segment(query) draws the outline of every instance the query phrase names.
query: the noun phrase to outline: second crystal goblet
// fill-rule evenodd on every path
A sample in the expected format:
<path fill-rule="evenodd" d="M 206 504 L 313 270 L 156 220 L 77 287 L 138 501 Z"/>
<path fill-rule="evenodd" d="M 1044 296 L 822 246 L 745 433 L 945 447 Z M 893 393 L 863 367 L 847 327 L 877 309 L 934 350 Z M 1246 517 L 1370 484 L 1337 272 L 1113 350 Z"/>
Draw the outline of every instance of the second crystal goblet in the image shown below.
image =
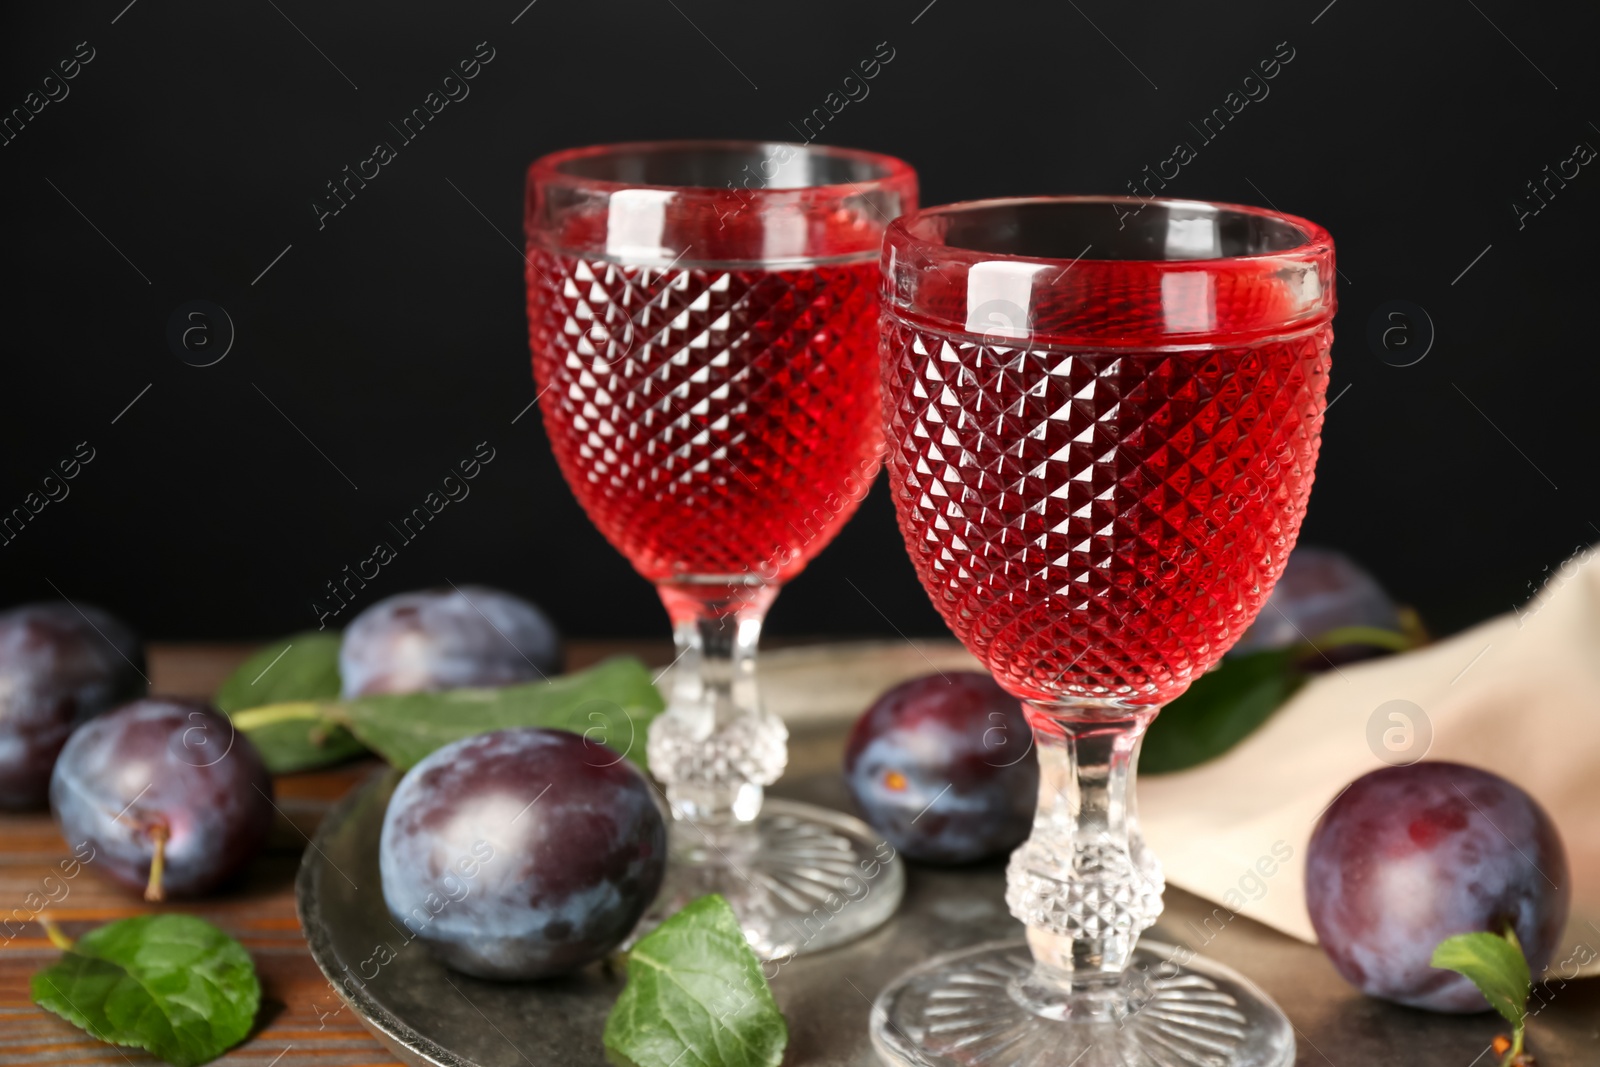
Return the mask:
<path fill-rule="evenodd" d="M 797 575 L 853 514 L 880 467 L 882 445 L 877 362 L 878 258 L 887 221 L 916 205 L 915 173 L 891 156 L 814 146 L 729 142 L 663 142 L 576 149 L 545 157 L 530 167 L 526 207 L 528 308 L 532 354 L 544 421 L 562 472 L 591 520 L 659 592 L 673 624 L 678 653 L 668 710 L 652 724 L 648 742 L 649 769 L 663 783 L 672 811 L 672 856 L 657 918 L 706 891 L 727 897 L 755 949 L 770 958 L 815 950 L 859 936 L 891 915 L 903 891 L 903 868 L 880 838 L 857 820 L 813 807 L 763 799 L 786 765 L 786 728 L 759 704 L 754 658 L 763 617 L 783 583 Z"/>
<path fill-rule="evenodd" d="M 1245 979 L 1184 949 L 1139 941 L 1161 911 L 1162 868 L 1140 838 L 1132 784 L 1140 739 L 1157 710 L 1218 661 L 1260 611 L 1292 548 L 1309 498 L 1322 424 L 1334 301 L 1333 245 L 1325 230 L 1305 220 L 1239 206 L 1122 197 L 991 201 L 934 208 L 896 221 L 886 235 L 883 351 L 890 485 L 905 541 L 922 583 L 953 632 L 1023 702 L 1035 736 L 1042 780 L 1033 831 L 1008 866 L 1007 906 L 1026 926 L 1026 941 L 982 945 L 935 959 L 894 981 L 873 1007 L 872 1038 L 885 1059 L 915 1067 L 1073 1065 L 1077 1067 L 1283 1067 L 1294 1060 L 1294 1037 L 1284 1014 Z"/>

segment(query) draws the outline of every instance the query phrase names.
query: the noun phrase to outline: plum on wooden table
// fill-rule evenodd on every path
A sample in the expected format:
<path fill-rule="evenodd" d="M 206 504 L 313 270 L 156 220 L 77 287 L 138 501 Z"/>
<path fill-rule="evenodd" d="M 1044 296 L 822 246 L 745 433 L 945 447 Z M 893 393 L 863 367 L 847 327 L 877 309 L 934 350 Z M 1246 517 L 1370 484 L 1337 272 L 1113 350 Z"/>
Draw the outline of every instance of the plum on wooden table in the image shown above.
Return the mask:
<path fill-rule="evenodd" d="M 202 703 L 150 697 L 89 721 L 72 735 L 57 760 L 50 788 L 50 803 L 64 838 L 75 847 L 86 841 L 95 851 L 89 866 L 115 882 L 144 891 L 147 899 L 205 894 L 239 872 L 264 844 L 274 814 L 272 782 L 255 747 L 228 719 Z"/>
<path fill-rule="evenodd" d="M 62 747 L 75 726 L 145 692 L 144 654 L 139 639 L 127 626 L 98 607 L 59 602 L 25 605 L 0 613 L 0 809 L 15 810 L 43 807 L 47 801 L 52 768 Z"/>
<path fill-rule="evenodd" d="M 548 617 L 534 605 L 509 593 L 485 587 L 467 586 L 445 590 L 425 590 L 398 594 L 375 603 L 360 613 L 344 632 L 340 653 L 340 671 L 345 698 L 374 694 L 436 691 L 470 687 L 496 687 L 538 680 L 559 671 L 562 657 L 559 635 Z"/>

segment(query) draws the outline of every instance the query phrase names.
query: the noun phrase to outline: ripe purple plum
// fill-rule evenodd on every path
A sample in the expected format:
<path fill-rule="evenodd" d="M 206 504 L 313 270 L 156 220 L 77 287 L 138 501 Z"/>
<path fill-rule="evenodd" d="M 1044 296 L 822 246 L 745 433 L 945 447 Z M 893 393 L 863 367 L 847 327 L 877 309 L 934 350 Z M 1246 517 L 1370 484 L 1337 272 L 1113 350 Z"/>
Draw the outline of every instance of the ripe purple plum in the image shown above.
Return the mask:
<path fill-rule="evenodd" d="M 564 730 L 517 728 L 471 736 L 435 751 L 414 766 L 394 789 L 379 838 L 383 898 L 395 923 L 423 942 L 445 966 L 479 977 L 504 980 L 540 978 L 568 972 L 605 956 L 624 940 L 657 894 L 665 868 L 667 829 L 644 776 L 615 751 Z"/>
<path fill-rule="evenodd" d="M 1350 627 L 1366 627 L 1398 633 L 1405 627 L 1398 607 L 1374 576 L 1340 551 L 1311 546 L 1299 546 L 1292 551 L 1283 574 L 1258 617 L 1233 648 L 1232 655 L 1315 642 L 1332 631 Z M 1307 661 L 1308 669 L 1325 669 L 1329 664 L 1319 656 Z M 1336 657 L 1345 662 L 1360 655 L 1343 649 Z"/>
<path fill-rule="evenodd" d="M 447 590 L 425 590 L 399 594 L 375 603 L 360 613 L 345 631 L 340 652 L 340 670 L 344 696 L 435 691 L 472 687 L 495 687 L 537 680 L 559 671 L 562 658 L 560 640 L 554 625 L 538 607 L 512 594 L 485 587 L 469 586 Z"/>
<path fill-rule="evenodd" d="M 151 697 L 89 721 L 72 735 L 57 761 L 50 787 L 50 803 L 64 838 L 75 846 L 87 841 L 94 849 L 93 868 L 119 884 L 144 891 L 146 900 L 203 895 L 239 872 L 263 846 L 273 818 L 273 784 L 256 749 L 243 733 L 235 732 L 229 720 L 203 703 Z"/>
<path fill-rule="evenodd" d="M 913 859 L 944 864 L 963 863 L 1010 851 L 1026 838 L 1031 828 L 1039 777 L 1031 733 L 1018 700 L 1005 692 L 989 675 L 976 672 L 951 672 L 912 679 L 883 693 L 856 722 L 847 746 L 844 766 L 847 785 L 863 817 L 900 852 Z"/>
<path fill-rule="evenodd" d="M 1519 787 L 1490 772 L 1449 762 L 1427 761 L 1376 770 L 1356 780 L 1329 806 L 1313 832 L 1306 857 L 1307 906 L 1320 942 L 1339 973 L 1368 995 L 1443 1013 L 1486 1011 L 1488 1004 L 1466 976 L 1429 966 L 1438 943 L 1459 933 L 1515 931 L 1536 980 L 1555 950 L 1569 911 L 1570 885 L 1565 852 L 1554 825 L 1538 804 Z"/>
<path fill-rule="evenodd" d="M 144 655 L 139 638 L 124 624 L 98 607 L 55 602 L 25 605 L 0 613 L 0 809 L 17 810 L 43 807 L 47 803 L 52 770 L 59 753 L 75 726 L 145 692 Z"/>

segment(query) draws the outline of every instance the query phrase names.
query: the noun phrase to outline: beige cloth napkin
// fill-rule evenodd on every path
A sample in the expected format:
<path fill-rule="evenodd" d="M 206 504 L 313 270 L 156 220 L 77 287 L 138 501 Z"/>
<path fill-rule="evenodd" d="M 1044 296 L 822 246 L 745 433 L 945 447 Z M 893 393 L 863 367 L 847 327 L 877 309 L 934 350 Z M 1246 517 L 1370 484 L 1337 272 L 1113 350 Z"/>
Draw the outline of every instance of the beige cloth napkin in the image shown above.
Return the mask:
<path fill-rule="evenodd" d="M 1572 884 L 1572 916 L 1554 960 L 1591 960 L 1583 973 L 1600 973 L 1600 776 L 1600 553 L 1591 552 L 1564 565 L 1530 605 L 1415 652 L 1340 668 L 1317 677 L 1256 732 L 1221 758 L 1189 771 L 1140 779 L 1137 798 L 1146 839 L 1161 859 L 1169 882 L 1305 941 L 1316 941 L 1304 903 L 1304 856 L 1314 824 L 1321 812 L 1351 780 L 1386 763 L 1378 755 L 1406 745 L 1406 719 L 1415 719 L 1411 743 L 1422 744 L 1432 732 L 1426 758 L 1474 765 L 1502 775 L 1528 791 L 1552 817 L 1566 846 Z"/>

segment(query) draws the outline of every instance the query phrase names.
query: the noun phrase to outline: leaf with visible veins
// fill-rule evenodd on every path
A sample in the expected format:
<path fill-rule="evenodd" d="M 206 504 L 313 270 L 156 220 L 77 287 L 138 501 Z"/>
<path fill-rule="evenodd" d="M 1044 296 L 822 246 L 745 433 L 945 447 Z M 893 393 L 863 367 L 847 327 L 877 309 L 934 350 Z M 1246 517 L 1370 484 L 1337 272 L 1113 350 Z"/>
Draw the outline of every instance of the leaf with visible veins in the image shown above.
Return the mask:
<path fill-rule="evenodd" d="M 111 923 L 85 934 L 55 964 L 32 976 L 31 989 L 34 1002 L 108 1043 L 142 1048 L 178 1067 L 194 1067 L 216 1058 L 249 1035 L 259 1007 L 261 990 L 250 956 L 238 942 L 204 920 L 181 914 L 144 915 Z"/>
<path fill-rule="evenodd" d="M 636 1067 L 778 1067 L 789 1037 L 786 1023 L 775 1002 L 760 965 L 726 900 L 714 894 L 697 898 L 639 941 L 628 955 L 628 982 L 607 1020 L 603 1040 L 607 1049 Z"/>

